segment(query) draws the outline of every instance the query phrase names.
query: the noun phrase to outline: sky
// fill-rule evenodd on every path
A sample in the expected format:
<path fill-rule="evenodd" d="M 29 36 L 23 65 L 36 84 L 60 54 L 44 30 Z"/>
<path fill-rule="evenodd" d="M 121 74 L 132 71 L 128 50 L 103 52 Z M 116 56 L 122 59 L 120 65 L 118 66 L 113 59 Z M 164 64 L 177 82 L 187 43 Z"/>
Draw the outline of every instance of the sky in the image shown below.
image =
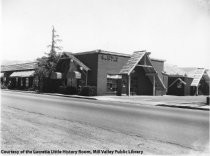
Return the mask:
<path fill-rule="evenodd" d="M 63 47 L 63 51 L 76 52 L 90 51 L 97 49 L 101 49 L 109 51 L 131 54 L 135 51 L 144 50 L 151 52 L 151 57 L 166 60 L 166 63 L 173 64 L 183 67 L 199 67 L 210 68 L 209 58 L 210 50 L 210 0 L 1 0 L 1 61 L 4 60 L 34 60 L 38 57 L 40 57 L 50 50 L 47 47 L 51 41 L 52 26 L 54 25 L 56 32 L 62 40 L 58 45 Z"/>

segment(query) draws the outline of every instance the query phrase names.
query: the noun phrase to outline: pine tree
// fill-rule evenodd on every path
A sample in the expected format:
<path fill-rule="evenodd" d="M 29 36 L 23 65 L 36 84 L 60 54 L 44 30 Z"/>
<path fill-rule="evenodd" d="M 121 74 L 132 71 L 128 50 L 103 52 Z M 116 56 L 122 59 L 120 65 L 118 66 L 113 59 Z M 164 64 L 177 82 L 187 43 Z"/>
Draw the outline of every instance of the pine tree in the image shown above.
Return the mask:
<path fill-rule="evenodd" d="M 59 46 L 56 45 L 62 40 L 58 39 L 59 35 L 56 35 L 55 32 L 56 32 L 53 26 L 52 33 L 52 40 L 50 45 L 47 46 L 50 47 L 50 52 L 45 54 L 48 56 L 44 56 L 42 57 L 37 59 L 37 66 L 35 70 L 35 76 L 39 78 L 39 86 L 42 85 L 43 81 L 44 80 L 50 81 L 49 80 L 50 78 L 52 73 L 55 72 L 58 61 L 60 57 L 60 56 L 57 52 L 57 51 L 63 49 Z M 39 87 L 40 90 L 42 90 L 42 87 Z"/>

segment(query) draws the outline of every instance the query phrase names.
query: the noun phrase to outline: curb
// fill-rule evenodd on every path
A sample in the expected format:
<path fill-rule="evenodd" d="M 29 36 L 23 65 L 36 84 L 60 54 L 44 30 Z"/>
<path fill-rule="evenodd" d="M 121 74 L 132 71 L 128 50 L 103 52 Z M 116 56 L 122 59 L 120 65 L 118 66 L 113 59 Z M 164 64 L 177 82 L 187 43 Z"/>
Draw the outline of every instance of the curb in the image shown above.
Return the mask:
<path fill-rule="evenodd" d="M 78 96 L 74 95 L 76 96 L 72 95 L 70 95 L 58 94 L 44 93 L 36 93 L 39 94 L 48 95 L 57 96 L 66 97 L 73 98 L 84 99 L 93 100 L 97 100 L 97 99 L 92 97 Z"/>
<path fill-rule="evenodd" d="M 168 107 L 178 108 L 187 109 L 200 110 L 209 111 L 209 108 L 202 108 L 196 107 L 184 106 L 170 105 L 160 104 L 155 106 Z"/>
<path fill-rule="evenodd" d="M 60 94 L 54 93 L 56 94 L 52 93 L 40 93 L 33 91 L 29 91 L 15 90 L 4 89 L 4 91 L 9 91 L 18 92 L 27 93 L 36 94 L 47 95 L 56 96 L 65 97 L 83 99 L 94 100 L 98 100 L 96 98 L 90 97 L 81 96 L 73 95 L 68 95 Z"/>
<path fill-rule="evenodd" d="M 23 93 L 39 94 L 43 95 L 58 96 L 62 97 L 75 98 L 80 99 L 95 100 L 101 100 L 93 97 L 89 97 L 74 95 L 69 95 L 54 93 L 39 93 L 34 91 L 30 91 L 14 90 L 4 89 L 4 91 L 22 92 Z M 202 108 L 196 107 L 184 106 L 170 105 L 162 104 L 158 104 L 156 105 L 151 105 L 153 106 L 168 107 L 176 108 L 187 109 L 200 110 L 209 111 L 210 109 L 208 108 Z M 123 101 L 108 100 L 104 100 L 103 101 L 117 102 L 121 102 Z M 146 105 L 150 106 L 147 104 L 146 104 Z M 127 103 L 126 101 L 125 103 Z"/>

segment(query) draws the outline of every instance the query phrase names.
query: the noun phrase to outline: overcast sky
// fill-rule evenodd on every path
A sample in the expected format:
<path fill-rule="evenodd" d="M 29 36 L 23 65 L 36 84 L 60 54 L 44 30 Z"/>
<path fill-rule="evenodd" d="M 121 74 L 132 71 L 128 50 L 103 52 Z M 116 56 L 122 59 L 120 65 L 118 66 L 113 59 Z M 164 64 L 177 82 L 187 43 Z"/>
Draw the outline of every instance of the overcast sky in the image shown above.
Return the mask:
<path fill-rule="evenodd" d="M 153 58 L 165 59 L 168 63 L 180 66 L 192 66 L 210 68 L 210 16 L 210 4 L 209 0 L 1 0 L 2 12 L 2 42 L 1 59 L 12 60 L 32 60 L 43 55 L 50 50 L 46 47 L 51 43 L 51 33 L 53 24 L 62 41 L 61 45 L 64 51 L 77 52 L 88 51 L 96 49 L 101 49 L 109 51 L 131 54 L 133 51 L 142 50 L 150 51 Z"/>

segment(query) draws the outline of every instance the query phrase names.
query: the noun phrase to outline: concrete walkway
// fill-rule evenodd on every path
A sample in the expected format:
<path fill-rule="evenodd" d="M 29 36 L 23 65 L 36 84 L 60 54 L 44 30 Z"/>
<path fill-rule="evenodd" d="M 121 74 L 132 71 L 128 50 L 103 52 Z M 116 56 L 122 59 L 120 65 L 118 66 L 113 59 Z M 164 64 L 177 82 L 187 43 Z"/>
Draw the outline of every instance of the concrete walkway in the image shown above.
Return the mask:
<path fill-rule="evenodd" d="M 125 103 L 129 103 L 137 105 L 143 105 L 141 104 L 148 105 L 159 106 L 174 107 L 183 108 L 194 109 L 205 110 L 209 110 L 210 106 L 206 104 L 206 96 L 172 96 L 166 95 L 164 96 L 96 96 L 95 98 L 98 100 L 117 102 Z"/>

